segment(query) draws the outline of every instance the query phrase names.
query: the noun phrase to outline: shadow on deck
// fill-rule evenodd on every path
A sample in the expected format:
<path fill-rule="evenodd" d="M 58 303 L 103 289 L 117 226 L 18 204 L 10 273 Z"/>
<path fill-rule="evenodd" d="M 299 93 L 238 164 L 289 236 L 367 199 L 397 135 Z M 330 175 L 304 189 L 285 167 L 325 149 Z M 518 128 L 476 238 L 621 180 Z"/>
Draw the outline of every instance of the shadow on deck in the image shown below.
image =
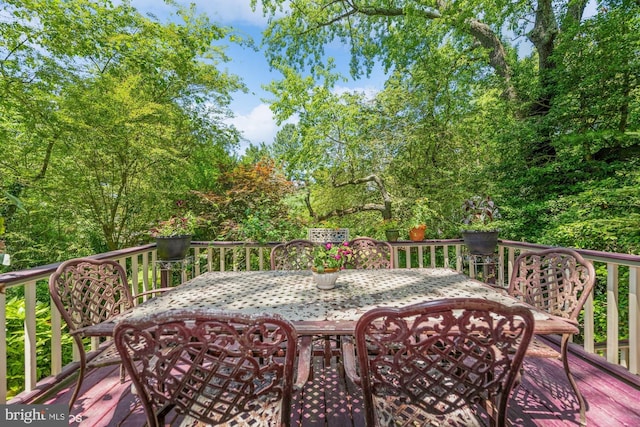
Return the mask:
<path fill-rule="evenodd" d="M 511 426 L 578 426 L 578 405 L 563 371 L 561 361 L 545 359 L 525 359 L 523 380 L 513 394 L 509 408 L 509 418 Z M 610 366 L 601 358 L 579 352 L 570 354 L 572 370 L 577 380 L 587 403 L 587 426 L 640 426 L 640 379 L 615 367 L 610 370 L 602 368 Z M 308 427 L 314 426 L 329 427 L 365 426 L 361 395 L 356 387 L 344 377 L 342 368 L 334 357 L 327 367 L 322 357 L 315 357 L 314 362 L 313 377 L 302 390 L 295 394 L 291 426 Z M 86 379 L 72 414 L 71 425 L 96 427 L 107 426 L 143 426 L 146 420 L 143 410 L 132 391 L 130 381 L 120 384 L 118 367 L 108 367 L 92 371 Z M 58 385 L 57 390 L 30 403 L 67 404 L 76 380 L 72 378 Z"/>

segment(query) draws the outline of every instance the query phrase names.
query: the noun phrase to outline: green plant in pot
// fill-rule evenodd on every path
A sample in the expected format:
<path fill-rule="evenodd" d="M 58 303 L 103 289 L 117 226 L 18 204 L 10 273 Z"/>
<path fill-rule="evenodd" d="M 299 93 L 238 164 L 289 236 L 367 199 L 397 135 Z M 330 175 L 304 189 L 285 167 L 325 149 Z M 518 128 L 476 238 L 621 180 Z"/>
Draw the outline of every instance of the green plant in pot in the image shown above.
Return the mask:
<path fill-rule="evenodd" d="M 157 248 L 156 247 L 158 260 L 179 260 L 185 258 L 190 248 L 191 239 L 197 225 L 197 219 L 192 213 L 188 212 L 180 216 L 173 216 L 167 220 L 159 222 L 155 227 L 151 228 L 150 232 L 151 236 L 156 238 Z"/>
<path fill-rule="evenodd" d="M 470 253 L 476 255 L 490 255 L 494 253 L 497 247 L 499 231 L 496 220 L 501 217 L 497 206 L 490 196 L 482 196 L 476 195 L 465 201 L 462 206 L 463 216 L 463 226 L 461 231 L 465 244 L 468 248 Z"/>
<path fill-rule="evenodd" d="M 346 264 L 352 258 L 352 252 L 349 246 L 349 242 L 345 242 L 341 243 L 330 243 L 330 242 L 317 245 L 312 253 L 314 257 L 312 270 L 318 273 L 332 272 L 344 269 Z"/>
<path fill-rule="evenodd" d="M 427 224 L 436 213 L 429 207 L 428 198 L 422 198 L 416 199 L 411 209 L 411 216 L 409 224 L 409 238 L 413 241 L 421 241 L 425 239 L 425 233 L 427 228 Z"/>
<path fill-rule="evenodd" d="M 394 242 L 398 240 L 400 233 L 400 227 L 398 221 L 393 219 L 384 219 L 380 227 L 385 233 L 386 239 L 390 242 Z"/>

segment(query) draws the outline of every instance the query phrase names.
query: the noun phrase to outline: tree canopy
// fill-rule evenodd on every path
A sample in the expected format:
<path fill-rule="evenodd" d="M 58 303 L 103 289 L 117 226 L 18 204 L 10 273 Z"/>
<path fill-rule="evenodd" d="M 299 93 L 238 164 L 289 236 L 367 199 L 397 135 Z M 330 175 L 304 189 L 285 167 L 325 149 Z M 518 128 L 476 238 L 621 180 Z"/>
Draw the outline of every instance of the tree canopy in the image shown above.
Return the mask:
<path fill-rule="evenodd" d="M 639 10 L 637 1 L 600 1 L 593 15 L 585 18 L 586 1 L 446 2 L 325 0 L 288 3 L 277 0 L 260 1 L 271 21 L 264 38 L 272 67 L 283 71 L 284 81 L 270 85 L 276 99 L 272 107 L 282 121 L 294 113 L 301 117 L 296 130 L 286 133 L 300 142 L 277 140 L 274 152 L 301 176 L 318 167 L 317 159 L 310 166 L 308 153 L 333 144 L 334 149 L 348 147 L 345 141 L 332 136 L 347 117 L 357 117 L 348 135 L 361 150 L 348 166 L 337 156 L 321 156 L 322 162 L 332 161 L 325 182 L 335 182 L 345 174 L 357 175 L 355 163 L 370 171 L 370 160 L 390 154 L 380 172 L 400 216 L 408 214 L 411 201 L 426 196 L 437 214 L 432 232 L 450 237 L 455 230 L 456 212 L 462 201 L 475 193 L 493 194 L 498 202 L 506 205 L 505 231 L 508 237 L 564 244 L 597 247 L 599 241 L 610 241 L 612 227 L 637 228 L 638 205 L 616 192 L 606 191 L 610 205 L 626 206 L 627 213 L 608 211 L 615 226 L 588 226 L 592 234 L 587 240 L 580 237 L 587 224 L 594 224 L 599 215 L 582 215 L 580 206 L 596 188 L 622 187 L 632 193 L 637 179 L 639 106 L 638 87 Z M 331 92 L 339 77 L 333 71 L 333 58 L 326 57 L 325 46 L 341 42 L 349 50 L 351 77 L 366 75 L 379 62 L 390 75 L 382 92 L 356 107 Z M 310 194 L 318 193 L 317 204 L 330 211 L 344 202 L 317 179 Z M 629 250 L 628 243 L 606 247 Z M 368 200 L 360 200 L 350 205 L 363 206 Z M 368 112 L 372 113 L 370 121 L 360 118 Z M 333 108 L 327 120 L 319 119 Z M 371 195 L 369 200 L 380 200 L 379 195 Z M 638 241 L 637 231 L 630 240 Z"/>
<path fill-rule="evenodd" d="M 134 10 L 129 1 L 47 0 L 3 0 L 0 27 L 0 133 L 3 155 L 0 159 L 0 229 L 20 267 L 147 242 L 149 227 L 172 214 L 178 202 L 205 219 L 197 235 L 207 239 L 283 240 L 303 236 L 305 227 L 320 225 L 350 227 L 354 234 L 382 237 L 382 226 L 392 220 L 405 228 L 417 220 L 427 222 L 427 238 L 458 237 L 462 202 L 476 194 L 490 194 L 503 212 L 502 237 L 544 243 L 628 252 L 637 251 L 640 240 L 639 160 L 640 154 L 640 8 L 636 0 L 604 0 L 591 10 L 584 0 L 491 1 L 473 0 L 464 2 L 387 0 L 258 0 L 269 20 L 262 42 L 269 62 L 283 79 L 264 83 L 273 95 L 270 105 L 278 121 L 285 124 L 273 142 L 249 148 L 241 159 L 231 151 L 240 139 L 238 131 L 225 123 L 234 92 L 246 90 L 239 78 L 222 70 L 228 58 L 223 44 L 252 43 L 234 29 L 214 23 L 191 8 L 168 0 L 178 18 L 168 24 Z M 386 72 L 386 83 L 377 93 L 337 90 L 343 79 L 366 76 L 380 63 Z M 344 45 L 350 76 L 340 75 L 342 57 L 329 58 L 326 47 L 333 44 Z"/>
<path fill-rule="evenodd" d="M 39 246 L 35 236 L 57 236 L 59 243 L 52 248 L 49 241 L 43 250 L 67 252 L 74 241 L 85 247 L 76 250 L 89 252 L 126 246 L 140 241 L 139 234 L 149 227 L 149 222 L 167 215 L 175 200 L 185 198 L 192 188 L 214 186 L 217 165 L 231 162 L 230 149 L 238 140 L 237 131 L 224 124 L 233 91 L 245 89 L 238 77 L 219 70 L 219 65 L 228 60 L 217 41 L 236 37 L 231 29 L 212 24 L 206 17 L 194 15 L 194 9 L 177 8 L 183 23 L 164 24 L 139 14 L 126 0 L 115 7 L 108 1 L 12 1 L 2 1 L 5 12 L 0 20 L 2 35 L 0 50 L 0 89 L 2 93 L 0 133 L 4 144 L 0 181 L 8 193 L 24 202 L 29 214 L 13 217 L 9 204 L 3 206 L 3 216 L 13 223 L 9 230 L 20 230 L 15 239 L 35 239 L 25 245 L 32 251 Z"/>

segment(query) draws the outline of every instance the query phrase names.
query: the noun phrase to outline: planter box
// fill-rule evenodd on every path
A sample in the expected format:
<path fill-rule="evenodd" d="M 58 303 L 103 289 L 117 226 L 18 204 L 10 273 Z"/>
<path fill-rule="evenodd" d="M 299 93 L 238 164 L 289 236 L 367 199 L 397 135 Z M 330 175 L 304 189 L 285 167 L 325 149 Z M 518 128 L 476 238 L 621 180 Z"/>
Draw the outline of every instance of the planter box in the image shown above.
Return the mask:
<path fill-rule="evenodd" d="M 191 242 L 191 235 L 186 235 L 184 236 L 160 237 L 156 237 L 157 249 L 156 247 L 158 260 L 170 261 L 171 260 L 180 260 L 185 258 L 189 251 Z"/>
<path fill-rule="evenodd" d="M 471 255 L 491 255 L 495 253 L 497 247 L 499 231 L 474 231 L 466 230 L 468 231 L 462 231 L 463 240 Z"/>

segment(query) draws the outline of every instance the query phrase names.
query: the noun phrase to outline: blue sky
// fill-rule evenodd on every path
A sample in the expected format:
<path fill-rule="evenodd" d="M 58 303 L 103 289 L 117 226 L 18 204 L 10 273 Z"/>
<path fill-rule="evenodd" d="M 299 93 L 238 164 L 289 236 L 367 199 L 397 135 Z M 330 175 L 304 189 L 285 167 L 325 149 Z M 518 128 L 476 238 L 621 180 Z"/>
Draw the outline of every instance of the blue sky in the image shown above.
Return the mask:
<path fill-rule="evenodd" d="M 241 77 L 250 91 L 246 94 L 236 93 L 231 106 L 235 116 L 230 122 L 243 133 L 245 140 L 241 145 L 240 152 L 242 152 L 249 142 L 255 144 L 272 142 L 278 130 L 268 106 L 263 100 L 272 95 L 261 88 L 274 79 L 279 80 L 281 74 L 270 71 L 267 61 L 262 52 L 257 52 L 234 45 L 229 45 L 227 53 L 233 60 L 225 65 L 228 71 Z M 261 39 L 261 33 L 266 27 L 266 20 L 260 11 L 254 13 L 250 7 L 250 0 L 178 0 L 177 2 L 186 6 L 192 3 L 196 5 L 198 13 L 205 13 L 213 22 L 226 26 L 231 26 L 242 33 L 251 36 L 258 45 Z M 151 12 L 161 20 L 170 19 L 171 8 L 167 6 L 160 0 L 131 0 L 131 4 L 141 13 Z M 336 90 L 344 89 L 374 91 L 382 88 L 385 79 L 381 72 L 375 72 L 372 78 L 348 83 Z M 349 58 L 347 49 L 340 46 L 335 46 L 327 52 L 336 59 L 339 68 L 346 76 Z"/>

